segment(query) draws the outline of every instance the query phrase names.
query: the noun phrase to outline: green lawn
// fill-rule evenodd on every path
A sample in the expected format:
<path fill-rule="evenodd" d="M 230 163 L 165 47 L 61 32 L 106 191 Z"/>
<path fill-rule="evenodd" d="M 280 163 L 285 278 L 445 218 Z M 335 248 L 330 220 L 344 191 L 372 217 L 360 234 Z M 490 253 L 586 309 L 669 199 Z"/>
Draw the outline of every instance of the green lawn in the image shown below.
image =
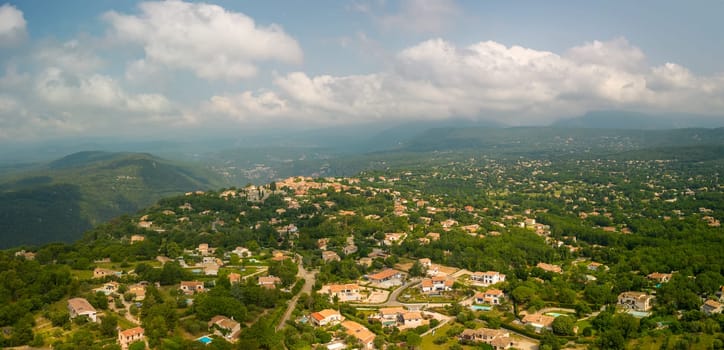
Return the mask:
<path fill-rule="evenodd" d="M 456 337 L 451 338 L 445 343 L 441 345 L 438 345 L 433 342 L 433 340 L 439 337 L 444 336 L 446 337 L 446 331 L 452 327 L 449 323 L 441 327 L 436 330 L 435 335 L 429 334 L 423 337 L 421 345 L 419 349 L 422 350 L 436 350 L 445 349 L 449 348 L 449 346 L 458 342 Z M 463 349 L 474 349 L 474 347 L 467 346 L 463 346 Z"/>
<path fill-rule="evenodd" d="M 87 280 L 92 279 L 93 274 L 93 270 L 71 270 L 71 274 L 72 276 L 77 278 L 80 280 Z"/>

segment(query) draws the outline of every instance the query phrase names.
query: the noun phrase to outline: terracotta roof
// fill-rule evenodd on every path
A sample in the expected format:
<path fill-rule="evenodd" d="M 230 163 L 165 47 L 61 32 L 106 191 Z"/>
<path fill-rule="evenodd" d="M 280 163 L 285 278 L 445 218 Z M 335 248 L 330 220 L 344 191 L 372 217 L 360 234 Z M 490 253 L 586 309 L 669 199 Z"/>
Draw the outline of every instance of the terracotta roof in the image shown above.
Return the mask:
<path fill-rule="evenodd" d="M 400 273 L 398 271 L 391 269 L 386 269 L 384 270 L 372 275 L 368 275 L 369 279 L 378 280 L 386 279 Z"/>
<path fill-rule="evenodd" d="M 401 307 L 391 307 L 389 308 L 380 308 L 379 311 L 383 316 L 388 315 L 403 313 L 406 311 Z"/>
<path fill-rule="evenodd" d="M 267 276 L 265 277 L 263 276 L 258 279 L 259 284 L 273 284 L 280 283 L 281 281 L 279 277 L 273 276 Z"/>
<path fill-rule="evenodd" d="M 343 284 L 339 285 L 329 285 L 329 288 L 330 292 L 337 293 L 342 291 L 351 290 L 359 290 L 359 286 L 356 284 Z"/>
<path fill-rule="evenodd" d="M 331 316 L 338 315 L 339 315 L 339 312 L 335 310 L 330 309 L 326 309 L 321 311 L 313 313 L 310 316 L 314 318 L 318 321 L 320 321 Z"/>
<path fill-rule="evenodd" d="M 406 320 L 411 320 L 422 319 L 422 316 L 420 312 L 406 312 L 402 314 L 403 319 Z"/>
<path fill-rule="evenodd" d="M 491 295 L 495 296 L 495 295 L 499 296 L 504 294 L 503 291 L 496 289 L 491 289 L 487 291 L 486 290 L 485 295 Z"/>
<path fill-rule="evenodd" d="M 522 321 L 524 322 L 522 323 L 535 323 L 541 325 L 545 327 L 549 327 L 553 322 L 555 319 L 555 317 L 546 315 L 538 314 L 529 314 L 524 317 Z"/>
<path fill-rule="evenodd" d="M 120 334 L 124 337 L 132 337 L 140 334 L 143 335 L 145 330 L 141 327 L 135 327 L 133 328 L 127 329 L 120 332 Z"/>
<path fill-rule="evenodd" d="M 706 300 L 703 304 L 714 309 L 718 308 L 722 306 L 722 304 L 716 301 L 712 300 Z"/>
<path fill-rule="evenodd" d="M 537 268 L 538 267 L 546 271 L 552 272 L 559 273 L 562 271 L 561 266 L 549 264 L 541 262 L 537 264 Z"/>
<path fill-rule="evenodd" d="M 203 286 L 203 282 L 197 281 L 181 281 L 180 284 L 182 286 L 191 286 L 189 287 Z"/>
<path fill-rule="evenodd" d="M 212 318 L 209 322 L 209 326 L 215 324 L 222 328 L 230 330 L 232 330 L 238 326 L 239 324 L 240 323 L 227 317 L 222 315 L 217 315 Z"/>
<path fill-rule="evenodd" d="M 370 331 L 365 327 L 358 323 L 353 321 L 342 321 L 342 326 L 346 329 L 346 333 L 355 337 L 361 341 L 366 344 L 371 342 L 375 339 L 376 335 Z"/>
<path fill-rule="evenodd" d="M 497 337 L 493 339 L 490 343 L 493 347 L 498 348 L 506 348 L 512 344 L 513 342 L 512 338 L 505 336 L 501 336 L 503 337 Z"/>

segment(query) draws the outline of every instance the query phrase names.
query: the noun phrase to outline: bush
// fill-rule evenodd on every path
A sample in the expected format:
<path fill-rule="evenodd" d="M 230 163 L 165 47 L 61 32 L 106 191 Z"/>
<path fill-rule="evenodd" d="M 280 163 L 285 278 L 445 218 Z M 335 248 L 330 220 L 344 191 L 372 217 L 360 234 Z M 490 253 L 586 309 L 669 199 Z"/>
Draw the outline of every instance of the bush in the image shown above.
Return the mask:
<path fill-rule="evenodd" d="M 439 336 L 433 340 L 433 343 L 437 345 L 441 345 L 446 343 L 448 342 L 448 338 L 445 336 Z"/>
<path fill-rule="evenodd" d="M 431 319 L 429 324 L 430 328 L 434 328 L 438 326 L 440 322 L 439 320 L 435 319 Z"/>
<path fill-rule="evenodd" d="M 462 326 L 456 325 L 446 331 L 446 335 L 451 338 L 456 336 L 463 332 L 464 328 Z"/>

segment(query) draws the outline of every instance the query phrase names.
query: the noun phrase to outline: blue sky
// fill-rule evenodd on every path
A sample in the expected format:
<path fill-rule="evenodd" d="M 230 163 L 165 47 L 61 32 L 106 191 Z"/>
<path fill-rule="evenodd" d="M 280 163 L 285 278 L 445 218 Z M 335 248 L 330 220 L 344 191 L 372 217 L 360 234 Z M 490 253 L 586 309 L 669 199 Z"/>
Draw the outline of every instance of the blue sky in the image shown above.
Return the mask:
<path fill-rule="evenodd" d="M 538 125 L 600 109 L 721 116 L 724 105 L 724 11 L 723 1 L 424 1 L 420 0 L 278 1 L 141 2 L 131 1 L 16 1 L 0 4 L 0 141 L 84 136 L 150 136 L 169 130 L 176 132 L 292 127 L 319 127 L 343 124 L 460 118 L 503 121 L 512 125 Z"/>

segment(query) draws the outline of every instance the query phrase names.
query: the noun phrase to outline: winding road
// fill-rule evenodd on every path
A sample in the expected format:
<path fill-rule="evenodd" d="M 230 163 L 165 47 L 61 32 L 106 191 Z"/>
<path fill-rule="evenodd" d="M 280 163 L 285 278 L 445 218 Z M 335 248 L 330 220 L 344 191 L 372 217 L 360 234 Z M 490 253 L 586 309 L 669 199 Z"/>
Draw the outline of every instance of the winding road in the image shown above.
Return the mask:
<path fill-rule="evenodd" d="M 289 301 L 287 309 L 284 314 L 282 318 L 276 328 L 277 331 L 281 330 L 289 319 L 293 311 L 296 307 L 296 305 L 301 294 L 304 293 L 310 294 L 315 283 L 316 279 L 316 271 L 307 271 L 304 267 L 302 263 L 302 257 L 299 255 L 297 255 L 298 270 L 297 277 L 305 280 L 304 286 L 302 288 L 299 293 L 298 293 Z"/>

